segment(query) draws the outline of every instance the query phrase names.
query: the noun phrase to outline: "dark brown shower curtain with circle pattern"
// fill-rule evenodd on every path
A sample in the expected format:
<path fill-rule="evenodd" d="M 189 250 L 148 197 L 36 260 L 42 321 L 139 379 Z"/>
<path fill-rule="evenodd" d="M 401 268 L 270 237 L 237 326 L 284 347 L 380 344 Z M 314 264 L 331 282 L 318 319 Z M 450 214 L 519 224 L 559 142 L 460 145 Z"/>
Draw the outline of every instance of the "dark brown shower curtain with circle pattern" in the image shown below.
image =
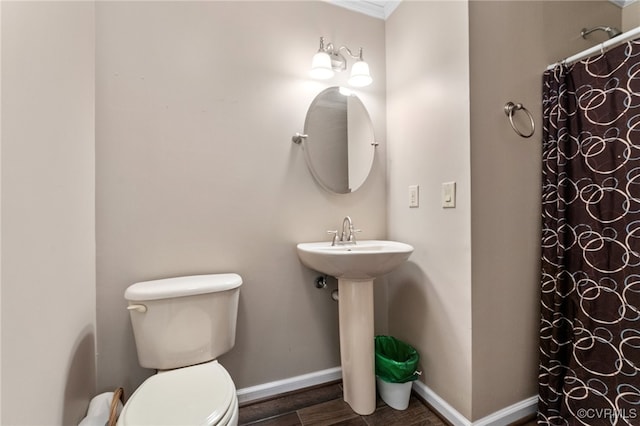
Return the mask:
<path fill-rule="evenodd" d="M 552 425 L 640 425 L 640 38 L 570 66 L 560 65 L 544 73 L 543 94 L 544 130 L 543 138 L 542 263 L 539 390 L 538 423 Z"/>

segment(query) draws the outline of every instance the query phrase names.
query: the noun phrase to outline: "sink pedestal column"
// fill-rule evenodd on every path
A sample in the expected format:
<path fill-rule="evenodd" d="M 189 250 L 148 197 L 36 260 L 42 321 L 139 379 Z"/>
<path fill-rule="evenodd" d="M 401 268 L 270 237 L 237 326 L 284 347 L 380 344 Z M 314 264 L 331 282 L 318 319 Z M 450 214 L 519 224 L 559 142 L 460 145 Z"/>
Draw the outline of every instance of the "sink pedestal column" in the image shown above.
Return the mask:
<path fill-rule="evenodd" d="M 339 299 L 339 322 L 341 361 L 344 399 L 357 414 L 368 415 L 374 413 L 376 406 L 376 395 L 374 343 L 374 309 L 373 280 L 360 280 L 338 279 Z"/>

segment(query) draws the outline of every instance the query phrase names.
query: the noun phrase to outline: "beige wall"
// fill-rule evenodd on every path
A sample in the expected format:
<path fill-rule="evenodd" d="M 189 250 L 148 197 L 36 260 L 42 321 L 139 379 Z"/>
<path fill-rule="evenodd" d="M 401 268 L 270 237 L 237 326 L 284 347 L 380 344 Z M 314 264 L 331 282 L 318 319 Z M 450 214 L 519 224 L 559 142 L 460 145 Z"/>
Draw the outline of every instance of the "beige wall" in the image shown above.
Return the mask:
<path fill-rule="evenodd" d="M 405 0 L 386 23 L 321 2 L 98 2 L 56 3 L 2 2 L 0 21 L 2 79 L 1 242 L 1 424 L 77 424 L 94 390 L 94 324 L 97 316 L 99 358 L 97 392 L 124 385 L 128 394 L 151 372 L 139 368 L 123 295 L 126 286 L 139 280 L 186 274 L 233 271 L 243 275 L 236 349 L 221 358 L 240 388 L 339 365 L 336 304 L 311 285 L 316 274 L 299 265 L 294 249 L 296 242 L 322 240 L 348 213 L 363 231 L 360 238 L 388 237 L 412 243 L 416 249 L 409 263 L 376 289 L 376 332 L 392 334 L 416 346 L 422 355 L 423 382 L 472 421 L 535 394 L 537 351 L 537 271 L 540 128 L 533 140 L 518 139 L 509 127 L 501 108 L 508 99 L 526 104 L 540 125 L 540 77 L 546 65 L 602 40 L 581 40 L 578 29 L 593 25 L 627 25 L 631 5 L 622 12 L 608 2 L 416 2 Z M 306 73 L 320 34 L 339 44 L 364 48 L 376 82 L 359 92 L 373 119 L 379 145 L 372 176 L 358 192 L 344 196 L 329 195 L 314 182 L 306 167 L 301 147 L 290 143 L 291 134 L 302 130 L 307 107 L 315 95 L 330 84 L 310 81 Z M 440 208 L 440 184 L 457 181 L 457 209 Z M 407 186 L 419 183 L 421 208 L 408 209 Z"/>
<path fill-rule="evenodd" d="M 621 26 L 623 31 L 628 31 L 639 26 L 640 26 L 640 1 L 636 1 L 623 8 L 622 13 L 622 22 Z"/>
<path fill-rule="evenodd" d="M 3 383 L 2 376 L 2 340 L 1 336 L 2 326 L 2 265 L 3 261 L 2 250 L 2 225 L 1 227 L 2 219 L 2 173 L 2 116 L 2 102 L 0 101 L 0 383 Z M 2 100 L 2 41 L 3 37 L 2 30 L 2 2 L 0 2 L 0 100 Z M 3 403 L 2 392 L 2 386 L 0 385 L 0 423 L 2 419 L 2 407 Z"/>
<path fill-rule="evenodd" d="M 596 33 L 590 41 L 580 38 L 581 27 L 601 25 L 620 26 L 620 9 L 608 2 L 511 2 L 499 1 L 421 2 L 403 1 L 387 22 L 389 181 L 389 237 L 412 243 L 417 248 L 408 265 L 389 277 L 389 331 L 414 345 L 422 355 L 423 382 L 466 418 L 474 420 L 536 395 L 538 322 L 540 150 L 541 124 L 541 75 L 547 65 L 602 41 Z M 510 127 L 502 109 L 507 101 L 522 102 L 534 115 L 539 130 L 530 141 L 518 137 Z M 440 208 L 440 183 L 457 181 L 457 209 Z M 420 209 L 407 208 L 407 186 L 420 183 Z"/>
<path fill-rule="evenodd" d="M 537 377 L 539 317 L 540 176 L 542 128 L 541 76 L 547 65 L 603 41 L 601 34 L 595 34 L 586 41 L 580 37 L 581 28 L 603 25 L 620 27 L 620 8 L 607 1 L 526 2 L 472 1 L 470 5 L 471 129 L 472 270 L 473 354 L 473 421 L 493 412 L 537 394 Z M 503 112 L 506 101 L 520 102 L 534 114 L 537 130 L 532 139 L 524 139 L 516 135 Z M 526 119 L 518 118 L 522 127 L 526 127 Z"/>
<path fill-rule="evenodd" d="M 95 390 L 95 328 L 94 91 L 94 4 L 89 2 L 6 2 L 2 3 L 2 103 L 1 213 L 2 255 L 2 416 L 0 423 L 7 425 L 38 425 L 77 424 L 85 413 L 89 399 Z"/>
<path fill-rule="evenodd" d="M 553 31 L 554 27 L 545 25 L 542 2 L 470 2 L 471 125 L 472 139 L 471 150 L 472 232 L 473 360 L 472 391 L 474 420 L 537 394 L 536 386 L 538 351 L 539 296 L 538 292 L 539 272 L 541 125 L 541 76 L 548 63 L 544 56 L 544 46 L 541 41 L 542 29 Z M 502 108 L 507 101 L 521 103 L 534 115 L 537 128 L 532 139 L 522 139 L 512 130 Z M 529 128 L 520 111 L 516 122 L 524 130 Z"/>
<path fill-rule="evenodd" d="M 339 366 L 337 304 L 330 299 L 329 292 L 315 289 L 312 282 L 317 274 L 303 267 L 297 259 L 295 243 L 328 239 L 325 230 L 338 228 L 344 215 L 351 215 L 363 239 L 386 237 L 386 163 L 384 22 L 322 2 L 100 2 L 96 5 L 97 169 L 97 250 L 98 390 L 125 384 L 128 394 L 152 371 L 139 368 L 124 296 L 125 288 L 136 281 L 187 274 L 237 272 L 243 277 L 235 349 L 220 358 L 240 388 Z M 363 46 L 375 83 L 357 92 L 369 110 L 380 142 L 372 176 L 359 191 L 348 195 L 331 195 L 318 186 L 307 169 L 301 146 L 291 143 L 291 135 L 302 130 L 307 109 L 316 94 L 330 85 L 346 83 L 346 74 L 331 82 L 315 82 L 308 77 L 308 70 L 322 34 L 331 42 L 355 48 Z M 384 286 L 378 286 L 378 332 L 387 331 Z"/>
<path fill-rule="evenodd" d="M 389 329 L 391 334 L 415 346 L 421 355 L 422 381 L 466 417 L 471 417 L 471 258 L 470 223 L 471 219 L 469 154 L 470 142 L 469 117 L 469 34 L 468 7 L 466 2 L 423 2 L 403 1 L 387 21 L 386 32 L 388 79 L 387 105 L 389 156 L 388 186 L 389 238 L 411 243 L 416 248 L 408 263 L 389 278 Z M 457 208 L 441 209 L 441 182 L 457 182 Z M 420 208 L 408 208 L 408 185 L 420 184 Z"/>

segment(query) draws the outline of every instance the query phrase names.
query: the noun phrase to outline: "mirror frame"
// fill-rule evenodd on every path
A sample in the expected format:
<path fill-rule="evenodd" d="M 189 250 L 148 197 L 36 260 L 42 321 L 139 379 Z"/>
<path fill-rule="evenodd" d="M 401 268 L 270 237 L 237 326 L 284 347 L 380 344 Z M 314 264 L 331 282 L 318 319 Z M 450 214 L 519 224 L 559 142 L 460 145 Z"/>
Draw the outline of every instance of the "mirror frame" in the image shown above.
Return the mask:
<path fill-rule="evenodd" d="M 365 183 L 372 170 L 377 145 L 372 121 L 366 107 L 360 98 L 351 92 L 345 95 L 340 87 L 333 86 L 323 90 L 314 98 L 309 107 L 306 115 L 304 129 L 305 134 L 303 147 L 308 168 L 314 179 L 323 189 L 334 194 L 346 194 L 354 192 Z M 324 160 L 312 152 L 314 145 L 335 141 L 335 135 L 343 133 L 345 134 L 344 143 L 333 144 L 340 150 L 345 151 L 345 158 L 324 159 L 325 163 L 335 161 L 339 163 L 338 169 L 345 170 L 344 176 L 340 182 L 346 181 L 346 188 L 333 184 L 326 179 L 327 172 L 322 172 L 318 170 L 326 165 L 320 163 Z M 321 102 L 330 103 L 331 97 L 336 95 L 346 97 L 344 120 L 341 116 L 334 120 L 326 114 L 321 114 L 324 110 L 317 108 Z M 364 170 L 354 178 L 350 175 L 353 171 L 353 157 L 362 158 L 353 154 L 353 149 L 357 149 L 361 152 L 368 151 L 365 158 L 359 167 Z M 356 132 L 355 127 L 352 123 L 356 114 L 359 116 L 360 127 L 366 130 Z M 334 128 L 326 128 L 328 122 L 335 122 Z M 356 110 L 350 114 L 348 109 L 357 106 Z M 338 108 L 330 113 L 340 114 L 340 109 Z"/>

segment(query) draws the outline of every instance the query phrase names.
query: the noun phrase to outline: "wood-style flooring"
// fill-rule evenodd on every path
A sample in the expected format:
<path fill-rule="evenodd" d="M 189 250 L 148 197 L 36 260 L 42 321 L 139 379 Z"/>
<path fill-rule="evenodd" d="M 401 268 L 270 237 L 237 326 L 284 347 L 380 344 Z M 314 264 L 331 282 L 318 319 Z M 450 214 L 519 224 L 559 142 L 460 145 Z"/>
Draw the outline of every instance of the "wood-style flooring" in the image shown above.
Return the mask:
<path fill-rule="evenodd" d="M 239 416 L 239 426 L 389 426 L 444 426 L 448 424 L 427 407 L 418 397 L 412 394 L 408 409 L 402 411 L 391 408 L 378 398 L 376 411 L 372 415 L 364 416 L 356 414 L 342 398 L 342 389 L 340 383 L 334 383 L 287 394 L 264 401 L 241 406 Z M 532 421 L 520 425 L 522 426 L 534 426 L 536 422 Z"/>

